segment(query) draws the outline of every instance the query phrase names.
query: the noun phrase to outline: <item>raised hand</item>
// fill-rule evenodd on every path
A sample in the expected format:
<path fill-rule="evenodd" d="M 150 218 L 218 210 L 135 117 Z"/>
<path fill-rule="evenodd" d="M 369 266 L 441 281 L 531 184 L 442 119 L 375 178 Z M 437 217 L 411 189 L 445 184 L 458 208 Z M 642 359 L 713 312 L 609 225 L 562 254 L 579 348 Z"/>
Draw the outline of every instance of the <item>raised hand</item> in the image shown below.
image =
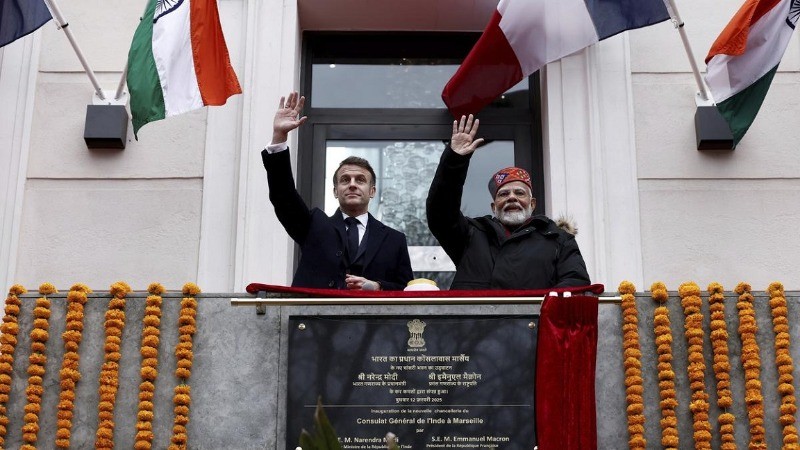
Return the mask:
<path fill-rule="evenodd" d="M 453 132 L 450 144 L 451 148 L 457 153 L 461 155 L 468 155 L 475 151 L 477 147 L 484 143 L 484 138 L 475 139 L 479 125 L 479 120 L 474 118 L 472 114 L 467 117 L 463 115 L 459 121 L 453 121 Z"/>
<path fill-rule="evenodd" d="M 307 116 L 299 116 L 305 103 L 305 97 L 301 96 L 296 92 L 291 92 L 287 98 L 283 97 L 280 98 L 279 107 L 275 114 L 273 124 L 273 138 L 272 143 L 276 144 L 287 141 L 289 132 L 297 128 L 307 120 Z"/>

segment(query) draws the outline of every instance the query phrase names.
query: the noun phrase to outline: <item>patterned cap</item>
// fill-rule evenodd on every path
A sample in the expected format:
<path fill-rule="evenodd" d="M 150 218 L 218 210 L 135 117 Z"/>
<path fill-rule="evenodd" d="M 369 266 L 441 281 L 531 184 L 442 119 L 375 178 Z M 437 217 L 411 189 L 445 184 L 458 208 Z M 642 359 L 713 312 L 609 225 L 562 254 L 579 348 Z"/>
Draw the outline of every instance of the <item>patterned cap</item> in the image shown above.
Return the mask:
<path fill-rule="evenodd" d="M 507 167 L 495 173 L 489 180 L 488 187 L 489 191 L 493 199 L 495 196 L 498 189 L 505 184 L 515 181 L 520 181 L 527 185 L 531 190 L 532 188 L 531 179 L 529 173 L 524 169 L 516 167 Z"/>

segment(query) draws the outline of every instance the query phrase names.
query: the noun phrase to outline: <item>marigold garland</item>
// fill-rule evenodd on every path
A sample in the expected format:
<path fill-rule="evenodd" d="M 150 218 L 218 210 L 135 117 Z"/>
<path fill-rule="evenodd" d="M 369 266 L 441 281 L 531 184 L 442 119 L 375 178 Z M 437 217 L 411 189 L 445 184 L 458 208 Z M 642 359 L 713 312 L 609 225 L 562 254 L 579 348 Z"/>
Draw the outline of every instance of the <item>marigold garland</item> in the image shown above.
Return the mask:
<path fill-rule="evenodd" d="M 11 378 L 13 374 L 13 368 L 14 356 L 18 340 L 19 325 L 18 320 L 21 304 L 20 300 L 18 296 L 27 292 L 27 291 L 22 285 L 16 284 L 10 288 L 5 304 L 5 313 L 0 326 L 0 442 L 0 449 L 4 445 L 9 423 L 6 406 L 8 402 L 11 389 Z"/>
<path fill-rule="evenodd" d="M 188 381 L 191 374 L 193 355 L 192 351 L 193 339 L 196 329 L 197 302 L 194 297 L 202 291 L 195 283 L 186 283 L 182 290 L 184 297 L 181 302 L 181 307 L 179 321 L 179 341 L 175 348 L 175 353 L 177 361 L 176 376 L 179 380 L 179 384 L 174 388 L 174 423 L 171 441 L 170 450 L 186 450 L 188 441 L 187 427 L 189 420 L 189 408 L 191 401 L 190 395 L 191 391 Z"/>
<path fill-rule="evenodd" d="M 623 320 L 623 348 L 625 375 L 629 444 L 630 449 L 646 449 L 647 443 L 644 434 L 644 428 L 645 420 L 643 402 L 643 381 L 641 367 L 641 353 L 638 330 L 638 314 L 635 299 L 636 288 L 630 281 L 622 281 L 617 289 L 621 295 L 621 304 Z"/>
<path fill-rule="evenodd" d="M 776 364 L 779 374 L 778 391 L 781 396 L 780 417 L 780 422 L 783 427 L 783 442 L 784 448 L 798 448 L 798 431 L 794 424 L 795 420 L 794 415 L 797 409 L 793 383 L 793 360 L 790 354 L 790 341 L 787 303 L 784 292 L 784 286 L 778 282 L 772 282 L 767 289 L 770 296 L 770 306 L 773 318 L 773 328 L 775 335 L 775 352 Z"/>
<path fill-rule="evenodd" d="M 51 305 L 47 296 L 58 292 L 51 283 L 43 283 L 39 288 L 39 293 L 43 296 L 36 300 L 36 305 L 33 311 L 34 317 L 33 328 L 30 335 L 31 341 L 31 349 L 27 373 L 29 374 L 28 384 L 26 389 L 27 403 L 24 409 L 24 424 L 22 428 L 22 439 L 25 444 L 21 445 L 21 450 L 35 450 L 39 429 L 39 414 L 41 410 L 41 400 L 44 392 L 43 383 L 43 378 L 45 374 L 46 354 L 46 344 L 49 338 L 49 320 L 51 313 L 50 309 Z"/>
<path fill-rule="evenodd" d="M 735 441 L 734 428 L 735 416 L 726 410 L 731 407 L 733 402 L 730 387 L 730 372 L 731 368 L 728 355 L 728 346 L 727 341 L 729 336 L 725 319 L 724 290 L 722 285 L 718 283 L 710 283 L 707 289 L 709 295 L 710 325 L 710 335 L 714 360 L 713 368 L 717 385 L 717 404 L 722 412 L 719 417 L 721 450 L 733 450 L 737 448 Z"/>
<path fill-rule="evenodd" d="M 152 423 L 154 419 L 154 401 L 155 383 L 157 375 L 158 353 L 160 334 L 160 327 L 162 311 L 162 295 L 166 289 L 159 283 L 151 283 L 148 288 L 149 295 L 146 300 L 145 314 L 143 320 L 141 351 L 142 359 L 140 373 L 142 380 L 139 387 L 139 399 L 137 419 L 137 428 L 136 441 L 134 446 L 135 450 L 147 450 L 151 449 L 154 436 Z"/>
<path fill-rule="evenodd" d="M 122 333 L 125 323 L 125 314 L 124 310 L 126 302 L 125 298 L 131 290 L 130 286 L 120 281 L 111 285 L 110 292 L 112 297 L 109 302 L 108 308 L 105 315 L 105 361 L 101 368 L 99 384 L 98 425 L 95 442 L 95 449 L 113 449 L 114 445 L 113 439 L 114 427 L 113 415 L 119 383 L 119 362 L 121 358 L 120 349 Z"/>
<path fill-rule="evenodd" d="M 680 285 L 679 290 L 685 317 L 685 335 L 687 340 L 688 364 L 687 368 L 690 387 L 692 392 L 690 406 L 693 418 L 693 435 L 696 449 L 711 449 L 711 426 L 709 420 L 709 412 L 708 395 L 705 391 L 704 372 L 706 368 L 703 355 L 703 336 L 700 288 L 695 282 L 688 282 Z"/>
<path fill-rule="evenodd" d="M 60 372 L 60 392 L 57 419 L 57 427 L 55 445 L 59 448 L 70 448 L 70 443 L 76 386 L 81 377 L 79 369 L 79 346 L 82 340 L 84 313 L 84 306 L 87 301 L 87 294 L 92 292 L 90 288 L 83 284 L 76 284 L 71 287 L 67 297 L 67 309 L 65 331 L 62 335 L 65 351 Z"/>
<path fill-rule="evenodd" d="M 654 312 L 654 328 L 656 349 L 658 356 L 658 363 L 657 368 L 658 372 L 661 413 L 662 417 L 660 423 L 662 430 L 661 444 L 666 449 L 677 449 L 679 445 L 679 433 L 678 435 L 676 409 L 678 405 L 675 388 L 675 374 L 672 363 L 673 359 L 672 350 L 672 344 L 673 340 L 668 308 L 665 306 L 668 299 L 668 293 L 665 285 L 661 281 L 651 284 L 651 297 L 658 305 Z"/>
<path fill-rule="evenodd" d="M 764 418 L 763 397 L 761 393 L 760 372 L 760 353 L 756 338 L 757 327 L 753 305 L 753 298 L 750 285 L 746 283 L 739 283 L 734 291 L 740 296 L 737 305 L 739 316 L 739 326 L 738 330 L 742 344 L 741 359 L 743 365 L 745 378 L 745 403 L 747 407 L 750 430 L 750 436 L 749 449 L 766 449 Z"/>

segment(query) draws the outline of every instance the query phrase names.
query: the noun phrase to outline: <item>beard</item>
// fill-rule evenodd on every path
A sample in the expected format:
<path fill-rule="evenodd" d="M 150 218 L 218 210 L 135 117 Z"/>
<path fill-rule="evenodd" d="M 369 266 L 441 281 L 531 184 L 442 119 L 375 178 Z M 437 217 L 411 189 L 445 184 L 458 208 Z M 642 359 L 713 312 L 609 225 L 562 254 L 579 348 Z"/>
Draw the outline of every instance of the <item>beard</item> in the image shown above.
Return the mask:
<path fill-rule="evenodd" d="M 515 227 L 521 225 L 531 217 L 532 213 L 532 208 L 529 206 L 522 209 L 517 209 L 509 211 L 507 209 L 513 205 L 505 205 L 504 209 L 495 211 L 495 216 L 504 226 Z M 518 206 L 517 204 L 512 206 Z"/>

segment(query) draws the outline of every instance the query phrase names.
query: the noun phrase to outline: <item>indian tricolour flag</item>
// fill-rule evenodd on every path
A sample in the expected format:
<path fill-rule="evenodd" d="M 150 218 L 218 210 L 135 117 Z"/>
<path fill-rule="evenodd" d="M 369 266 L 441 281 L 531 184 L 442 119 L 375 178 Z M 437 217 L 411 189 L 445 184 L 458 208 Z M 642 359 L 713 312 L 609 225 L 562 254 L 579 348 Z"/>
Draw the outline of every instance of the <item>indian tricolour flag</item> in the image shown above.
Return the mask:
<path fill-rule="evenodd" d="M 144 16 L 134 35 L 128 58 L 127 80 L 134 133 L 147 123 L 193 110 L 204 106 L 223 105 L 231 95 L 242 93 L 239 82 L 231 66 L 227 49 L 219 20 L 216 0 L 149 0 Z"/>
<path fill-rule="evenodd" d="M 782 57 L 787 47 L 800 14 L 800 0 L 747 0 L 713 44 L 706 59 L 707 69 L 706 79 L 719 110 L 728 123 L 733 134 L 735 144 L 739 142 L 753 122 L 763 102 Z"/>

